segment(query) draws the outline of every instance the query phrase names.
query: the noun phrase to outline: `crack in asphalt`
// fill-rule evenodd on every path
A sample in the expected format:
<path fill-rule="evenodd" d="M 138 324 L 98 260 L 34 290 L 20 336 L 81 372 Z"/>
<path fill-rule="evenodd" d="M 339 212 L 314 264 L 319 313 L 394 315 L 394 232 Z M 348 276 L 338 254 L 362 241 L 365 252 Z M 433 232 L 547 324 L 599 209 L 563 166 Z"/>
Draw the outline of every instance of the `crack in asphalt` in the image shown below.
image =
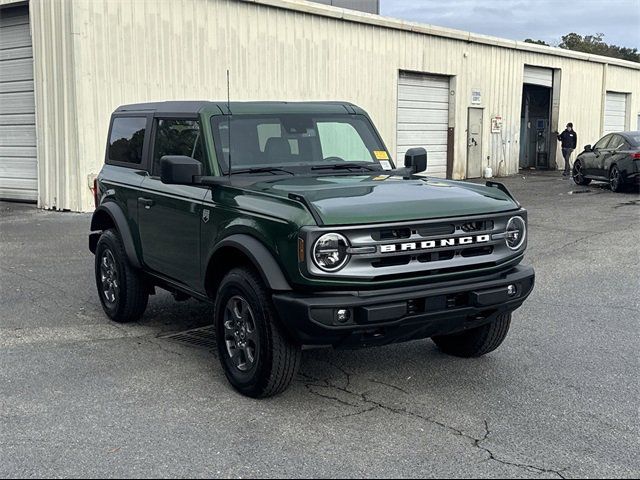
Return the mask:
<path fill-rule="evenodd" d="M 487 419 L 483 420 L 485 432 L 482 438 L 477 438 L 457 428 L 447 424 L 432 417 L 417 413 L 402 407 L 395 407 L 370 398 L 366 392 L 358 392 L 350 389 L 352 373 L 348 372 L 343 368 L 329 361 L 322 361 L 342 373 L 345 378 L 345 386 L 336 385 L 328 378 L 318 378 L 302 372 L 299 376 L 303 378 L 302 382 L 308 392 L 323 399 L 334 401 L 342 405 L 360 409 L 359 411 L 332 418 L 341 419 L 358 416 L 376 410 L 382 410 L 393 414 L 406 416 L 419 419 L 437 426 L 456 436 L 466 439 L 474 446 L 488 455 L 487 461 L 495 461 L 504 465 L 515 467 L 534 473 L 545 474 L 552 474 L 562 479 L 567 478 L 562 474 L 568 469 L 551 469 L 529 464 L 514 462 L 498 458 L 494 452 L 482 444 L 487 440 L 491 433 Z M 333 390 L 358 399 L 368 407 L 362 409 L 363 405 L 356 405 L 341 399 L 336 396 L 318 392 L 315 388 Z M 396 386 L 373 379 L 367 379 L 368 381 L 386 386 L 401 392 L 408 396 L 412 394 Z"/>

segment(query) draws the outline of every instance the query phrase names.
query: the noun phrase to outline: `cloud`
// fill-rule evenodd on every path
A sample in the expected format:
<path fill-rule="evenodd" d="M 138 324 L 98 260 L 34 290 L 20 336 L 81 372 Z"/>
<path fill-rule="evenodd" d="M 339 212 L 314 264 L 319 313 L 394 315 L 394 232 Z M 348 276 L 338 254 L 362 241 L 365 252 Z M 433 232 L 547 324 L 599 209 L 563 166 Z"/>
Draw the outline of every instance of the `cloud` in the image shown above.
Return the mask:
<path fill-rule="evenodd" d="M 490 2 L 477 0 L 451 0 L 447 2 L 432 0 L 380 0 L 381 14 L 401 19 L 518 40 L 529 38 L 540 39 L 552 44 L 558 43 L 563 35 L 572 32 L 583 34 L 605 33 L 604 40 L 608 43 L 634 48 L 640 48 L 640 0 L 586 0 L 567 2 L 558 2 L 554 0 L 494 0 Z"/>

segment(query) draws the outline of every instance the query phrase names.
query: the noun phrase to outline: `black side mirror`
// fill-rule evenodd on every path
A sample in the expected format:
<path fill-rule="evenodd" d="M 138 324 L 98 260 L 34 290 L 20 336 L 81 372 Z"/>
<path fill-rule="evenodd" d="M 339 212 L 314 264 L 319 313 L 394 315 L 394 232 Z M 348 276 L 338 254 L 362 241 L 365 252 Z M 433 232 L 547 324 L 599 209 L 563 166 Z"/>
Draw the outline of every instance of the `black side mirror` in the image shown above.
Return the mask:
<path fill-rule="evenodd" d="M 589 152 L 593 151 L 592 150 L 592 146 L 589 144 L 584 147 L 584 151 Z"/>
<path fill-rule="evenodd" d="M 160 161 L 161 171 L 161 179 L 162 183 L 169 184 L 190 185 L 194 184 L 194 176 L 202 176 L 202 163 L 189 156 L 163 156 Z"/>
<path fill-rule="evenodd" d="M 426 171 L 427 167 L 427 152 L 424 148 L 418 147 L 420 148 L 412 148 L 407 151 L 405 155 L 405 166 L 413 171 L 413 173 L 418 173 Z"/>

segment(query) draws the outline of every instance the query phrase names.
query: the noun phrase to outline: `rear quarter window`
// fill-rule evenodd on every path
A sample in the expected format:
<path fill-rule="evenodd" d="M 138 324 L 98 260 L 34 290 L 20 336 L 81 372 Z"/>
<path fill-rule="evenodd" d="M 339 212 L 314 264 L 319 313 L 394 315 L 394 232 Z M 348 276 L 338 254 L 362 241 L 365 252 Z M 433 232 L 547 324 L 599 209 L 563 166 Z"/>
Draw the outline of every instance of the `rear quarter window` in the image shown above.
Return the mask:
<path fill-rule="evenodd" d="M 117 163 L 134 164 L 141 164 L 147 121 L 146 117 L 118 117 L 113 120 L 108 148 L 108 161 Z"/>

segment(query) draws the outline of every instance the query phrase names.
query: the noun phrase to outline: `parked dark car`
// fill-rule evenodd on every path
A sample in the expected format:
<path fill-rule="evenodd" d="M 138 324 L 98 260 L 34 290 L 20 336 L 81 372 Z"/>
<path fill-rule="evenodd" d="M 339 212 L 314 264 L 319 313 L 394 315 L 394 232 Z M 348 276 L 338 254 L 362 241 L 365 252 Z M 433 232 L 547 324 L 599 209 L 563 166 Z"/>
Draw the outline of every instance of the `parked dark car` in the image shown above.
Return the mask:
<path fill-rule="evenodd" d="M 640 131 L 633 131 L 629 132 L 611 133 L 601 138 L 594 146 L 586 145 L 583 152 L 578 155 L 573 167 L 573 179 L 577 185 L 587 185 L 593 180 L 609 182 L 612 191 L 618 192 L 623 190 L 626 185 L 640 185 Z"/>

